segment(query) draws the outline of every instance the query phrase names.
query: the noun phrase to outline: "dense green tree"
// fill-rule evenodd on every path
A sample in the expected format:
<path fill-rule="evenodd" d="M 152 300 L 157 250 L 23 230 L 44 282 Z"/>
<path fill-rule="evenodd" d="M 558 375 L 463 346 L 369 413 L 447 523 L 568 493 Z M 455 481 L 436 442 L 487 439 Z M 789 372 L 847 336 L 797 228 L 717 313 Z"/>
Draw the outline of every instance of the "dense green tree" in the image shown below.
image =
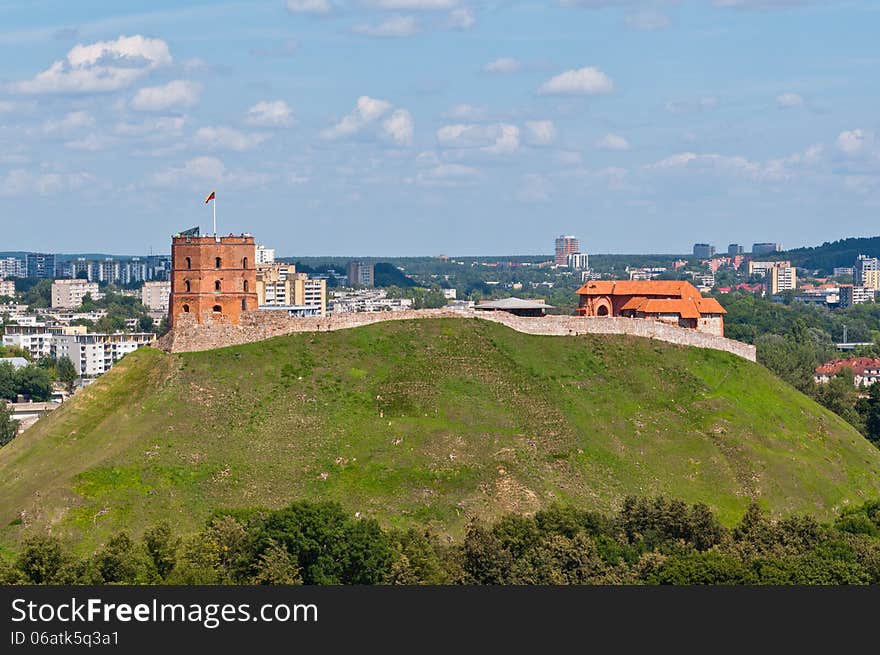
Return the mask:
<path fill-rule="evenodd" d="M 158 576 L 164 580 L 173 569 L 177 561 L 177 554 L 180 544 L 179 540 L 173 533 L 170 523 L 165 521 L 145 531 L 143 538 L 144 547 L 153 566 Z"/>
<path fill-rule="evenodd" d="M 303 581 L 295 561 L 286 548 L 274 542 L 270 542 L 269 546 L 260 554 L 256 566 L 256 570 L 250 581 L 252 584 L 265 585 L 301 585 Z"/>
<path fill-rule="evenodd" d="M 18 369 L 15 373 L 16 392 L 35 401 L 47 401 L 51 398 L 52 388 L 52 382 L 49 374 L 46 370 L 34 365 L 29 365 Z"/>
<path fill-rule="evenodd" d="M 69 392 L 73 390 L 74 384 L 78 376 L 76 369 L 70 358 L 66 356 L 63 356 L 57 360 L 56 369 L 56 374 L 59 382 L 63 383 Z"/>
<path fill-rule="evenodd" d="M 28 539 L 17 559 L 16 564 L 17 569 L 26 577 L 27 581 L 33 584 L 62 584 L 73 581 L 73 568 L 70 558 L 65 552 L 59 539 L 55 537 L 45 536 L 36 536 Z"/>
<path fill-rule="evenodd" d="M 20 422 L 12 418 L 12 412 L 0 398 L 0 447 L 9 443 L 17 436 Z"/>

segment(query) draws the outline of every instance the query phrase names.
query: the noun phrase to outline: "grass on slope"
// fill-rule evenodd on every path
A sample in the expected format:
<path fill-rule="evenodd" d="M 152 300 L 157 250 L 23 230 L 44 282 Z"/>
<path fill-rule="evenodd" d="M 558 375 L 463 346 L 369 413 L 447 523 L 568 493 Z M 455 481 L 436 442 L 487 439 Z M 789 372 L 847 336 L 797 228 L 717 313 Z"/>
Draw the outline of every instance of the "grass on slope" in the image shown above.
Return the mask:
<path fill-rule="evenodd" d="M 525 335 L 483 320 L 442 319 L 383 323 L 344 331 L 293 335 L 242 346 L 175 356 L 146 348 L 126 357 L 111 372 L 0 451 L 0 542 L 11 548 L 25 535 L 47 527 L 87 550 L 121 528 L 137 534 L 145 527 L 167 517 L 183 532 L 201 524 L 212 509 L 222 506 L 278 506 L 299 498 L 339 500 L 348 511 L 376 517 L 386 525 L 429 524 L 456 537 L 470 517 L 494 518 L 508 511 L 530 512 L 556 501 L 603 509 L 617 507 L 626 494 L 661 494 L 710 504 L 728 524 L 738 518 L 752 496 L 777 513 L 808 512 L 825 518 L 846 504 L 880 496 L 880 453 L 844 422 L 757 365 L 725 353 L 621 336 L 548 337 Z"/>

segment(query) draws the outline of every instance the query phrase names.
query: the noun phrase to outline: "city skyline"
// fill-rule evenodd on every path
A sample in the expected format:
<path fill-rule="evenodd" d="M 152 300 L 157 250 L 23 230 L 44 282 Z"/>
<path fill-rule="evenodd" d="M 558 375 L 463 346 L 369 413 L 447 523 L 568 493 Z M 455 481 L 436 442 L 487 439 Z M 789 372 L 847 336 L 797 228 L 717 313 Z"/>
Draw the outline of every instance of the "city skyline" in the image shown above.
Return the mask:
<path fill-rule="evenodd" d="M 6 250 L 133 255 L 132 240 L 145 252 L 166 253 L 171 234 L 198 224 L 208 232 L 212 209 L 203 199 L 216 188 L 218 232 L 249 232 L 284 256 L 378 257 L 547 253 L 553 234 L 575 234 L 589 253 L 687 253 L 692 243 L 782 242 L 787 249 L 865 233 L 880 204 L 880 142 L 876 112 L 878 91 L 867 83 L 880 69 L 874 29 L 880 10 L 868 1 L 748 0 L 559 0 L 554 3 L 477 4 L 464 0 L 269 0 L 257 2 L 134 2 L 108 10 L 105 3 L 45 1 L 39 13 L 32 6 L 0 1 L 0 49 L 7 63 L 0 85 L 0 208 Z"/>

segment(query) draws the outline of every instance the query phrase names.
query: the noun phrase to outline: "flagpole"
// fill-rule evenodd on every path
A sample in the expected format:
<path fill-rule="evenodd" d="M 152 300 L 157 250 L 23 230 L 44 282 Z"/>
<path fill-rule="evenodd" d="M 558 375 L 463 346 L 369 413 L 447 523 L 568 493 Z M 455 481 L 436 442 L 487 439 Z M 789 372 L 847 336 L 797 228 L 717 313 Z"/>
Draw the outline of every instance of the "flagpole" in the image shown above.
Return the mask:
<path fill-rule="evenodd" d="M 213 233 L 216 238 L 217 233 L 216 216 L 216 194 L 213 200 Z"/>

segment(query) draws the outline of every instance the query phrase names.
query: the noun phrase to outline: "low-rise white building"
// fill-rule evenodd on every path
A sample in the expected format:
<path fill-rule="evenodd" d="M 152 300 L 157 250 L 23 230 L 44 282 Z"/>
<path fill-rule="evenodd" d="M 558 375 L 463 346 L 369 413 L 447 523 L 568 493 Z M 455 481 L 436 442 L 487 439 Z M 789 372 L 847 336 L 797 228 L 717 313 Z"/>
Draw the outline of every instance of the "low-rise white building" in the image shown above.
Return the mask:
<path fill-rule="evenodd" d="M 0 297 L 5 296 L 12 298 L 15 296 L 15 284 L 13 280 L 0 279 Z"/>
<path fill-rule="evenodd" d="M 57 358 L 68 357 L 73 363 L 78 375 L 89 377 L 101 375 L 108 370 L 125 355 L 149 344 L 155 340 L 155 333 L 120 333 L 116 334 L 90 333 L 88 334 L 56 334 L 52 341 L 52 355 Z"/>

